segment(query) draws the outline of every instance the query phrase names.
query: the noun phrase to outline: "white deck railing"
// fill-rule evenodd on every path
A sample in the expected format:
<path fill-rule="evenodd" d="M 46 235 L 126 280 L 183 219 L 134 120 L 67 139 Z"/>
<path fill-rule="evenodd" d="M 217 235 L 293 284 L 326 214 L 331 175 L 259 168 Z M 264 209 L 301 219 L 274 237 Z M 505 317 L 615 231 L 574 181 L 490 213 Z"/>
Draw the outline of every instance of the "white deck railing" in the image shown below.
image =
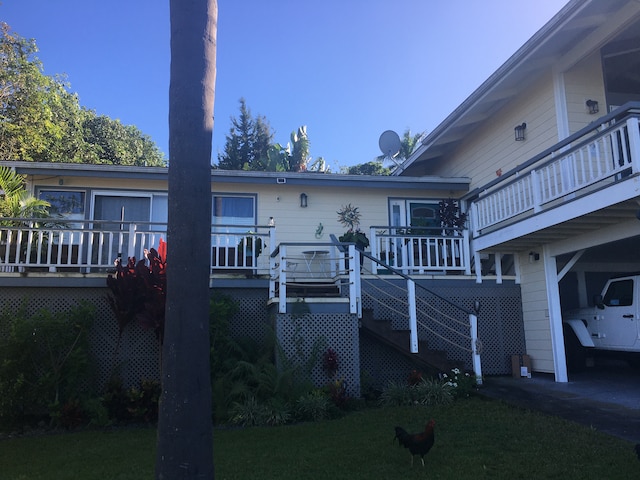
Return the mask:
<path fill-rule="evenodd" d="M 425 227 L 371 226 L 370 231 L 370 243 L 371 255 L 405 274 L 424 274 L 458 272 L 470 274 L 468 230 L 455 228 L 446 229 Z M 384 273 L 385 268 L 375 263 L 372 268 L 374 274 Z"/>
<path fill-rule="evenodd" d="M 515 218 L 533 214 L 572 198 L 578 194 L 624 178 L 640 171 L 640 132 L 639 123 L 640 109 L 633 106 L 605 117 L 598 123 L 586 128 L 526 163 L 521 167 L 514 169 L 488 185 L 470 205 L 474 237 L 484 229 Z"/>
<path fill-rule="evenodd" d="M 11 219 L 3 218 L 0 227 L 0 273 L 38 271 L 73 271 L 83 273 L 99 272 L 113 267 L 117 257 L 143 259 L 145 249 L 157 248 L 162 237 L 166 242 L 166 223 L 62 220 L 40 219 Z M 255 225 L 216 225 L 212 227 L 211 241 L 212 245 L 210 263 L 212 270 L 261 270 L 268 273 L 270 246 L 275 245 L 275 228 Z"/>

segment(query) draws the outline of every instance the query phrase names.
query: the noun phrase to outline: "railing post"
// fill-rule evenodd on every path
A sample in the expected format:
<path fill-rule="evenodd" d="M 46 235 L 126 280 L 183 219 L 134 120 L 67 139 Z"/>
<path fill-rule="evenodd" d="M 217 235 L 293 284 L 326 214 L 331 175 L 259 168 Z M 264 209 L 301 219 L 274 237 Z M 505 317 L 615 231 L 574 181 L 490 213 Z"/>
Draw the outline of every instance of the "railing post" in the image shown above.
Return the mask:
<path fill-rule="evenodd" d="M 379 258 L 378 251 L 378 240 L 376 234 L 376 229 L 372 227 L 370 229 L 370 247 L 371 255 L 375 258 Z M 373 275 L 378 273 L 378 265 L 376 262 L 372 262 Z"/>
<path fill-rule="evenodd" d="M 279 282 L 279 313 L 286 313 L 287 296 L 286 287 L 286 262 L 287 264 L 286 246 L 282 245 L 280 249 Z"/>
<path fill-rule="evenodd" d="M 471 261 L 470 263 L 471 255 L 471 251 L 469 235 L 469 230 L 467 229 L 462 230 L 463 236 L 463 241 L 461 251 L 461 258 L 464 267 L 465 275 L 471 275 Z"/>
<path fill-rule="evenodd" d="M 535 169 L 530 172 L 531 179 L 531 183 L 533 202 L 533 209 L 535 213 L 541 212 L 542 196 L 542 192 L 540 182 L 540 176 Z"/>
<path fill-rule="evenodd" d="M 416 305 L 415 282 L 411 279 L 407 279 L 407 287 L 409 316 L 410 338 L 410 349 L 411 353 L 418 353 L 418 343 L 417 320 Z"/>
<path fill-rule="evenodd" d="M 279 250 L 278 256 L 279 258 L 269 255 L 269 299 L 274 299 L 276 292 L 276 282 L 280 277 L 280 265 L 282 264 L 281 253 Z"/>
<path fill-rule="evenodd" d="M 627 128 L 629 143 L 631 167 L 632 167 L 632 173 L 636 173 L 640 172 L 640 131 L 639 122 L 637 117 L 632 117 L 627 120 Z"/>
<path fill-rule="evenodd" d="M 136 224 L 131 223 L 129 226 L 128 250 L 127 255 L 123 258 L 131 257 L 135 257 L 139 260 L 141 260 L 144 252 L 140 251 L 138 256 L 136 253 L 135 248 L 135 240 Z"/>
<path fill-rule="evenodd" d="M 477 385 L 482 385 L 482 375 L 481 366 L 480 355 L 478 351 L 478 342 L 477 327 L 478 329 L 477 316 L 474 314 L 469 314 L 470 331 L 471 339 L 472 359 L 473 369 Z"/>
<path fill-rule="evenodd" d="M 352 243 L 349 247 L 349 257 L 353 260 L 350 260 L 349 279 L 349 294 L 350 314 L 358 313 L 358 307 L 360 292 L 359 286 L 360 282 L 360 253 Z"/>

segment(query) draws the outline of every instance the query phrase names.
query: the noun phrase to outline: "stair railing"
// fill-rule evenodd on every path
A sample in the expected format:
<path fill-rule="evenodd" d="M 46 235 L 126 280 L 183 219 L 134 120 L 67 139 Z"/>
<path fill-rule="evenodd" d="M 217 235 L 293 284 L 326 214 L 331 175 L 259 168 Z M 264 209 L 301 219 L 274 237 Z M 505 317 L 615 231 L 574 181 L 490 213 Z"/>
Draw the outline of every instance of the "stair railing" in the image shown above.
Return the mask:
<path fill-rule="evenodd" d="M 406 282 L 406 286 L 403 290 L 396 282 L 392 282 L 389 276 L 378 276 L 370 271 L 366 271 L 378 280 L 403 291 L 407 299 L 405 313 L 399 310 L 391 305 L 389 301 L 385 302 L 385 298 L 398 302 L 400 297 L 380 288 L 373 282 L 358 275 L 377 295 L 368 295 L 372 300 L 395 314 L 408 318 L 410 333 L 410 353 L 418 353 L 418 326 L 447 343 L 471 355 L 471 363 L 477 384 L 482 385 L 482 371 L 480 353 L 480 347 L 481 343 L 478 338 L 477 305 L 474 312 L 458 305 L 444 297 L 415 282 L 413 278 L 369 254 L 360 250 L 360 255 L 371 260 L 374 270 L 382 268 L 393 274 L 403 278 Z M 466 315 L 467 321 L 463 322 L 453 316 L 448 314 L 431 302 L 427 302 L 422 296 L 416 294 L 416 287 L 446 305 Z M 452 341 L 436 329 L 441 330 L 459 338 L 460 342 Z M 345 244 L 341 244 L 331 235 L 332 240 L 339 248 L 346 248 Z M 450 323 L 456 325 L 459 329 L 454 328 Z M 448 321 L 441 321 L 438 317 L 442 318 Z M 461 331 L 466 329 L 468 334 Z"/>

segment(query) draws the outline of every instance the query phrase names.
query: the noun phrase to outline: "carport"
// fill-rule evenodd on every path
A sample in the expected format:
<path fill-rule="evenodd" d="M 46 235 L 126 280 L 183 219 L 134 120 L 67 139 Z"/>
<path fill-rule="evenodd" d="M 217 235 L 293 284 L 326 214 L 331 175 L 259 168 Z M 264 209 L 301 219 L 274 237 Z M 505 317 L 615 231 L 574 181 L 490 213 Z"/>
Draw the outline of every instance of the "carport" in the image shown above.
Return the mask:
<path fill-rule="evenodd" d="M 534 360 L 533 371 L 552 373 L 557 382 L 568 382 L 562 318 L 563 308 L 587 306 L 594 293 L 598 293 L 609 275 L 640 271 L 640 250 L 635 245 L 640 244 L 639 197 L 614 202 L 619 183 L 609 187 L 572 200 L 489 234 L 493 244 L 479 251 L 486 253 L 513 253 L 518 259 L 517 279 L 521 285 L 523 300 L 523 313 L 527 351 Z M 638 177 L 626 178 L 635 184 Z M 628 195 L 628 190 L 618 196 Z M 598 210 L 595 205 L 603 205 Z"/>

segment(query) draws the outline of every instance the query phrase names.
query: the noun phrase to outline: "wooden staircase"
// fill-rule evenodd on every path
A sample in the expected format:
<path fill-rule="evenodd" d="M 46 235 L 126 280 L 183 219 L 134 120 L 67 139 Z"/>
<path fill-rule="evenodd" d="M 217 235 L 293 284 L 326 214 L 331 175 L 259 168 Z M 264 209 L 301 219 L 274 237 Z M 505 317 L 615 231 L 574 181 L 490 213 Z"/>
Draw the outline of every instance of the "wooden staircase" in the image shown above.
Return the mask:
<path fill-rule="evenodd" d="M 410 331 L 393 329 L 391 320 L 383 320 L 375 319 L 371 309 L 363 309 L 363 311 L 360 328 L 361 333 L 392 348 L 396 351 L 409 359 L 420 369 L 425 373 L 434 374 L 445 372 L 449 372 L 452 368 L 459 368 L 463 370 L 464 366 L 461 362 L 448 359 L 445 351 L 433 350 L 428 348 L 426 341 L 419 340 L 418 353 L 416 354 L 410 352 Z"/>

